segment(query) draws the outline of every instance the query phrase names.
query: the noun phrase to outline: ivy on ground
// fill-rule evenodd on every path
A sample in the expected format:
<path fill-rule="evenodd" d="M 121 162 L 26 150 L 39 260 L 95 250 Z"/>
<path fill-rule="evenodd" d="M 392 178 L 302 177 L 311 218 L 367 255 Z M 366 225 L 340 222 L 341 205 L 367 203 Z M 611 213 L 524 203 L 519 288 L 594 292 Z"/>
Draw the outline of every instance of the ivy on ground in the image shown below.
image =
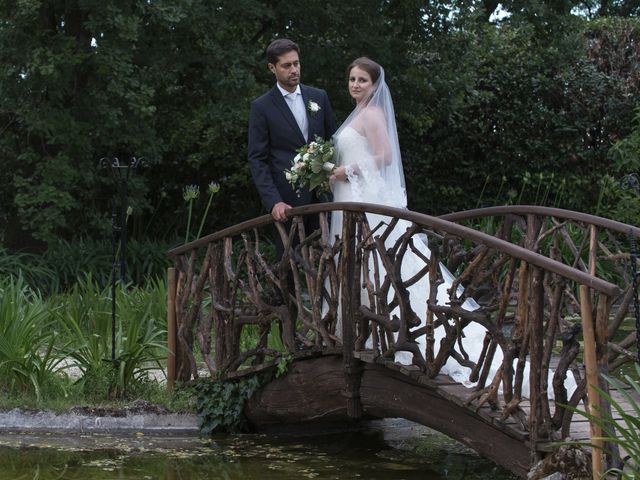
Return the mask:
<path fill-rule="evenodd" d="M 284 354 L 280 358 L 275 368 L 240 379 L 229 380 L 213 379 L 202 379 L 197 382 L 194 387 L 196 394 L 196 408 L 199 421 L 201 434 L 205 437 L 217 432 L 238 433 L 248 431 L 248 424 L 243 412 L 246 401 L 260 388 L 277 378 L 285 374 L 292 359 L 291 354 Z"/>

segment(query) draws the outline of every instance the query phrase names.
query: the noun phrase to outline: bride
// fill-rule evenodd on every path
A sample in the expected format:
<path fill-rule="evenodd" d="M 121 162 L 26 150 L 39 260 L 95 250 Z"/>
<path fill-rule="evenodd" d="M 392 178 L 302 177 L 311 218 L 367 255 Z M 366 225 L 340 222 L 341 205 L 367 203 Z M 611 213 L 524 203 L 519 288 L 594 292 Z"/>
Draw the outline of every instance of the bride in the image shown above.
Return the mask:
<path fill-rule="evenodd" d="M 407 208 L 407 198 L 393 105 L 382 67 L 368 58 L 362 57 L 352 61 L 347 70 L 349 93 L 356 103 L 356 107 L 334 135 L 337 162 L 331 179 L 334 202 L 363 202 L 401 208 Z M 403 280 L 411 278 L 427 265 L 424 258 L 430 259 L 430 251 L 425 242 L 417 241 L 415 246 L 422 256 L 407 249 L 402 261 L 401 272 Z M 465 327 L 462 344 L 471 361 L 478 361 L 487 331 L 482 325 L 473 322 Z M 419 281 L 408 287 L 410 302 L 415 311 L 420 313 L 420 328 L 426 324 L 425 314 L 429 292 L 429 282 L 426 275 Z M 440 373 L 447 374 L 460 383 L 470 387 L 476 384 L 468 379 L 472 370 L 459 364 L 453 357 L 449 358 Z M 451 300 L 449 290 L 455 278 L 440 262 L 439 269 L 445 282 L 438 287 L 436 304 L 447 305 Z M 410 222 L 400 220 L 385 241 L 385 246 L 391 247 L 410 226 Z M 342 211 L 334 211 L 331 218 L 330 239 L 338 237 L 342 234 Z M 487 384 L 495 376 L 502 362 L 502 352 L 498 349 L 491 366 Z M 388 224 L 390 219 L 382 215 L 366 214 L 370 227 L 375 228 L 379 223 Z M 412 355 L 406 351 L 396 351 L 395 361 L 405 364 L 412 364 Z M 445 335 L 445 328 L 441 326 L 434 331 L 436 355 L 441 340 Z M 472 299 L 466 299 L 461 306 L 470 311 L 478 309 L 479 305 Z M 425 352 L 426 335 L 422 335 L 416 341 L 421 352 Z M 528 372 L 524 372 L 523 394 L 528 395 Z M 361 295 L 362 304 L 368 305 L 368 298 L 364 290 Z M 457 287 L 456 298 L 462 295 L 462 287 Z M 384 272 L 383 266 L 379 265 L 380 271 Z"/>
<path fill-rule="evenodd" d="M 390 93 L 384 78 L 384 69 L 370 58 L 362 57 L 353 61 L 347 70 L 349 93 L 356 103 L 356 107 L 334 135 L 337 157 L 337 166 L 331 178 L 335 202 L 363 202 L 401 208 L 407 208 L 406 192 L 393 106 Z M 472 359 L 475 349 L 480 353 L 486 330 L 478 325 L 469 325 L 465 331 L 465 348 Z M 411 306 L 426 305 L 429 294 L 428 280 L 426 276 L 408 288 Z M 408 250 L 404 257 L 401 269 L 403 279 L 410 278 L 425 266 L 425 261 Z M 460 382 L 467 382 L 470 369 L 461 366 L 453 359 L 449 359 L 442 372 L 447 373 Z M 442 284 L 438 290 L 438 303 L 445 304 L 449 300 L 447 291 L 454 277 L 440 264 L 440 269 L 448 283 Z M 332 213 L 330 239 L 340 235 L 342 230 L 342 211 Z M 391 235 L 386 240 L 386 245 L 391 246 L 410 225 L 408 221 L 399 221 Z M 366 214 L 369 225 L 373 228 L 381 222 L 387 224 L 390 220 L 382 215 Z M 395 360 L 401 363 L 412 363 L 412 357 L 408 352 L 400 351 L 395 354 Z M 430 251 L 424 243 L 418 242 L 417 246 L 425 257 L 430 259 Z M 470 311 L 479 307 L 471 298 L 462 305 Z M 435 331 L 436 346 L 444 335 L 444 328 L 440 328 Z M 425 335 L 416 340 L 421 351 L 425 351 Z M 363 303 L 368 301 L 363 294 Z M 423 326 L 426 319 L 420 318 Z"/>

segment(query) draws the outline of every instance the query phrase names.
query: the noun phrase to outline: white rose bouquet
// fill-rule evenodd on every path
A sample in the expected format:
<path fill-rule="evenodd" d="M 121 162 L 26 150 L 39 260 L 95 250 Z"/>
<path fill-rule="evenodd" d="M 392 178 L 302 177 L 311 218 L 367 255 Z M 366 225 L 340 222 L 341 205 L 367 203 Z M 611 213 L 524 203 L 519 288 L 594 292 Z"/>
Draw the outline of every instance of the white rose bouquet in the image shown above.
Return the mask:
<path fill-rule="evenodd" d="M 316 135 L 315 140 L 297 150 L 297 155 L 294 157 L 292 167 L 284 172 L 287 180 L 295 187 L 298 194 L 302 188 L 306 186 L 311 190 L 316 190 L 321 193 L 330 191 L 329 178 L 335 168 L 335 163 L 332 162 L 335 152 L 335 148 L 331 140 L 326 140 Z"/>

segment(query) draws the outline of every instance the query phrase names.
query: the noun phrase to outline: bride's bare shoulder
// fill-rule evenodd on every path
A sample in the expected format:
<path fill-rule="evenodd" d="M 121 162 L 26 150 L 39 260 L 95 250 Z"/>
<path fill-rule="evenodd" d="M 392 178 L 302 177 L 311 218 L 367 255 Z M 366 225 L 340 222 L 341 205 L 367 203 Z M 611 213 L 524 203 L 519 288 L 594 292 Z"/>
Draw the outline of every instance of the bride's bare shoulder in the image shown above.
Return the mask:
<path fill-rule="evenodd" d="M 383 111 L 379 106 L 375 105 L 369 105 L 364 108 L 362 112 L 363 116 L 374 117 L 383 116 Z"/>
<path fill-rule="evenodd" d="M 384 113 L 382 109 L 376 106 L 370 106 L 365 109 L 364 114 L 362 119 L 363 121 L 362 123 L 365 131 L 373 133 L 383 131 L 386 127 L 386 123 Z"/>
<path fill-rule="evenodd" d="M 363 110 L 362 114 L 363 120 L 369 123 L 372 122 L 376 123 L 384 121 L 384 111 L 379 107 L 374 105 L 372 106 L 368 106 Z"/>

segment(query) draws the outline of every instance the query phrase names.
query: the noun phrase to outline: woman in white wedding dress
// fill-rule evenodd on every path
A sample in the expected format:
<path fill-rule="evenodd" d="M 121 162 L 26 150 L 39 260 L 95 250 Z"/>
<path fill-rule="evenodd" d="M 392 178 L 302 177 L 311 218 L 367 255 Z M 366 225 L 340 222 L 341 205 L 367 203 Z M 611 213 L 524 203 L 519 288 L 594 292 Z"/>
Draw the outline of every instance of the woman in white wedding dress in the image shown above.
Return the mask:
<path fill-rule="evenodd" d="M 335 202 L 363 202 L 401 208 L 407 208 L 407 199 L 393 105 L 382 67 L 370 59 L 363 56 L 352 62 L 347 71 L 349 93 L 356 103 L 356 107 L 334 135 L 337 160 L 331 182 Z M 471 360 L 477 361 L 481 353 L 486 330 L 482 325 L 472 322 L 464 330 L 463 347 Z M 411 305 L 420 318 L 421 326 L 425 326 L 429 286 L 428 279 L 425 275 L 421 280 L 408 287 Z M 471 371 L 450 357 L 441 371 L 461 383 L 470 387 L 476 384 L 468 380 Z M 401 269 L 402 279 L 409 279 L 425 266 L 425 261 L 409 249 L 403 257 Z M 439 268 L 445 282 L 438 287 L 437 304 L 447 305 L 450 301 L 448 290 L 455 277 L 440 263 Z M 409 222 L 400 220 L 384 244 L 391 246 L 411 226 Z M 335 211 L 331 216 L 330 239 L 342 234 L 342 211 Z M 488 382 L 495 376 L 502 361 L 502 353 L 498 348 L 491 366 Z M 390 218 L 367 213 L 368 224 L 373 228 L 380 222 L 388 223 Z M 410 352 L 398 351 L 395 356 L 396 361 L 406 364 L 413 362 Z M 434 331 L 436 355 L 445 332 L 442 326 Z M 415 245 L 426 258 L 430 258 L 430 252 L 425 242 L 417 241 Z M 471 311 L 480 307 L 473 299 L 466 299 L 462 307 Z M 529 394 L 528 362 L 522 392 L 525 396 Z M 426 337 L 422 335 L 417 340 L 420 350 L 424 355 Z M 456 292 L 458 298 L 462 293 L 462 286 Z M 366 295 L 362 295 L 363 303 L 367 302 Z M 553 371 L 548 379 L 551 383 Z"/>

